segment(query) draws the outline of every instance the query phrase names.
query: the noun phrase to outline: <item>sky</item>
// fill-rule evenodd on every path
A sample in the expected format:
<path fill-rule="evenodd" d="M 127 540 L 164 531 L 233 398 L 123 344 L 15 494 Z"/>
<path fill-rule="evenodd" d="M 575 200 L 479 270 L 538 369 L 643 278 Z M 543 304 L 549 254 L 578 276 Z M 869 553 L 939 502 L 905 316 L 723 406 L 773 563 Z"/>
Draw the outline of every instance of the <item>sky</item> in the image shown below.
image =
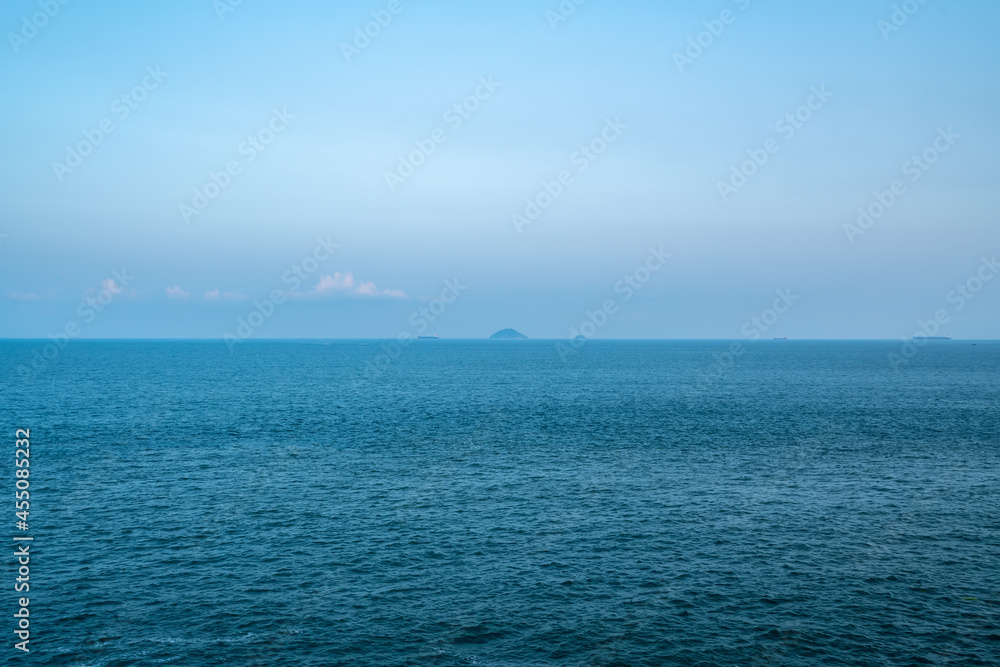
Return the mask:
<path fill-rule="evenodd" d="M 509 326 L 535 338 L 621 338 L 801 338 L 908 338 L 923 326 L 957 338 L 1000 339 L 1000 284 L 993 259 L 1000 250 L 997 179 L 1000 48 L 993 32 L 1000 14 L 997 2 L 722 0 L 690 2 L 580 0 L 292 2 L 182 0 L 121 3 L 10 0 L 0 11 L 0 81 L 5 111 L 0 162 L 0 337 L 159 338 L 222 338 L 242 331 L 255 338 L 389 338 L 405 333 L 480 339 Z"/>

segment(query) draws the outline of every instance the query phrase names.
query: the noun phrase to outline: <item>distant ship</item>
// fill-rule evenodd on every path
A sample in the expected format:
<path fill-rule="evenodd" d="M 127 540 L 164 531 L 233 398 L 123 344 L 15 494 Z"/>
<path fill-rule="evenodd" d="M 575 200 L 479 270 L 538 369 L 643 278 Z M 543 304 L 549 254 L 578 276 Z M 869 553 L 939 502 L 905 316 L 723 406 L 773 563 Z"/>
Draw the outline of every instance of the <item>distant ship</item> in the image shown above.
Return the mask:
<path fill-rule="evenodd" d="M 439 335 L 433 335 L 431 336 L 418 336 L 418 339 L 426 339 L 435 340 L 439 339 Z"/>
<path fill-rule="evenodd" d="M 772 339 L 776 341 L 786 341 L 789 339 L 786 337 L 776 337 Z"/>
<path fill-rule="evenodd" d="M 952 340 L 952 336 L 931 336 L 926 338 L 926 340 L 931 341 L 948 341 Z"/>

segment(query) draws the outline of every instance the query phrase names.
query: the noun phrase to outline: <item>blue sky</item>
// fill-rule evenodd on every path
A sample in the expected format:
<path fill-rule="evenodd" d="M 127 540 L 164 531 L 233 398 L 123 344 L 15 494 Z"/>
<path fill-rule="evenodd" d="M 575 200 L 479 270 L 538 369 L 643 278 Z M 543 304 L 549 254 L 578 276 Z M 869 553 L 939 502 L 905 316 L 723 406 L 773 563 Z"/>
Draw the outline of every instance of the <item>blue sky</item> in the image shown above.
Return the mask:
<path fill-rule="evenodd" d="M 80 337 L 223 337 L 277 289 L 287 298 L 253 334 L 259 337 L 390 337 L 413 329 L 412 318 L 456 279 L 466 288 L 435 320 L 431 331 L 447 337 L 483 337 L 508 326 L 538 338 L 563 338 L 610 298 L 616 306 L 597 338 L 740 338 L 742 325 L 771 306 L 777 289 L 790 290 L 799 298 L 766 335 L 819 338 L 903 338 L 941 308 L 953 315 L 942 333 L 965 338 L 998 338 L 1000 281 L 986 282 L 958 312 L 947 297 L 1000 249 L 996 219 L 1000 48 L 991 32 L 1000 14 L 996 2 L 911 1 L 912 16 L 886 2 L 795 3 L 788 0 L 688 3 L 586 1 L 556 23 L 560 2 L 242 2 L 233 7 L 209 0 L 125 4 L 18 0 L 3 5 L 0 82 L 5 102 L 0 178 L 0 337 L 45 337 L 76 321 Z M 614 288 L 661 246 L 672 256 L 628 299 Z M 339 247 L 295 288 L 282 276 L 314 253 L 319 237 Z M 861 234 L 847 230 L 897 180 L 901 193 Z M 511 218 L 524 213 L 563 172 L 568 181 L 536 219 L 520 227 Z M 393 190 L 386 179 L 420 143 L 435 149 Z M 719 189 L 746 160 L 765 154 L 767 160 L 724 198 Z M 374 14 L 392 19 L 347 59 L 345 49 Z M 111 285 L 114 299 L 89 322 L 79 306 Z M 227 183 L 198 215 L 183 212 L 213 180 Z M 70 169 L 66 150 L 98 136 L 104 136 Z M 914 172 L 911 158 L 927 150 L 936 161 Z M 798 111 L 792 134 L 777 121 Z M 107 282 L 125 267 L 128 285 Z M 590 144 L 604 151 L 590 159 L 580 149 Z M 48 7 L 39 28 L 24 26 Z"/>

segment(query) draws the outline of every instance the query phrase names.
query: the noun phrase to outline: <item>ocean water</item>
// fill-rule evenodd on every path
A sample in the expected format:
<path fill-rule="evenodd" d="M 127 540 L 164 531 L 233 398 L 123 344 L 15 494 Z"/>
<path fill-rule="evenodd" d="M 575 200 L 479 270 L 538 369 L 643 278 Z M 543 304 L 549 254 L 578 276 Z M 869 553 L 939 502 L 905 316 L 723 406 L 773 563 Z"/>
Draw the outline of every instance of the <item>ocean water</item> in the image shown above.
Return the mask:
<path fill-rule="evenodd" d="M 0 409 L 11 454 L 15 428 L 31 428 L 31 655 L 2 648 L 6 663 L 62 666 L 201 665 L 979 665 L 1000 664 L 1000 343 L 958 341 L 926 345 L 909 363 L 894 369 L 886 356 L 901 351 L 899 342 L 757 342 L 729 360 L 724 342 L 590 342 L 564 359 L 545 341 L 418 341 L 391 358 L 377 341 L 247 342 L 232 354 L 219 342 L 73 342 L 41 368 L 24 373 L 44 341 L 0 341 Z M 14 558 L 4 566 L 8 627 L 0 630 L 13 644 Z M 14 490 L 12 454 L 5 482 Z M 16 534 L 11 506 L 7 539 Z"/>

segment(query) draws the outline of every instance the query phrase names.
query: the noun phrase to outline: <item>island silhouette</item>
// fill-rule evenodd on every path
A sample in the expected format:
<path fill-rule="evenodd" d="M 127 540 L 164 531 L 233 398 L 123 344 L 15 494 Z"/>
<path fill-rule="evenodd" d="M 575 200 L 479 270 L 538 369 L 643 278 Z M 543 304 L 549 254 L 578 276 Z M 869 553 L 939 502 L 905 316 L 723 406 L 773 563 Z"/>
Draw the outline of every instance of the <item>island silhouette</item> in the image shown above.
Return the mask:
<path fill-rule="evenodd" d="M 528 337 L 513 329 L 509 328 L 497 332 L 490 337 L 491 340 L 529 339 Z"/>

